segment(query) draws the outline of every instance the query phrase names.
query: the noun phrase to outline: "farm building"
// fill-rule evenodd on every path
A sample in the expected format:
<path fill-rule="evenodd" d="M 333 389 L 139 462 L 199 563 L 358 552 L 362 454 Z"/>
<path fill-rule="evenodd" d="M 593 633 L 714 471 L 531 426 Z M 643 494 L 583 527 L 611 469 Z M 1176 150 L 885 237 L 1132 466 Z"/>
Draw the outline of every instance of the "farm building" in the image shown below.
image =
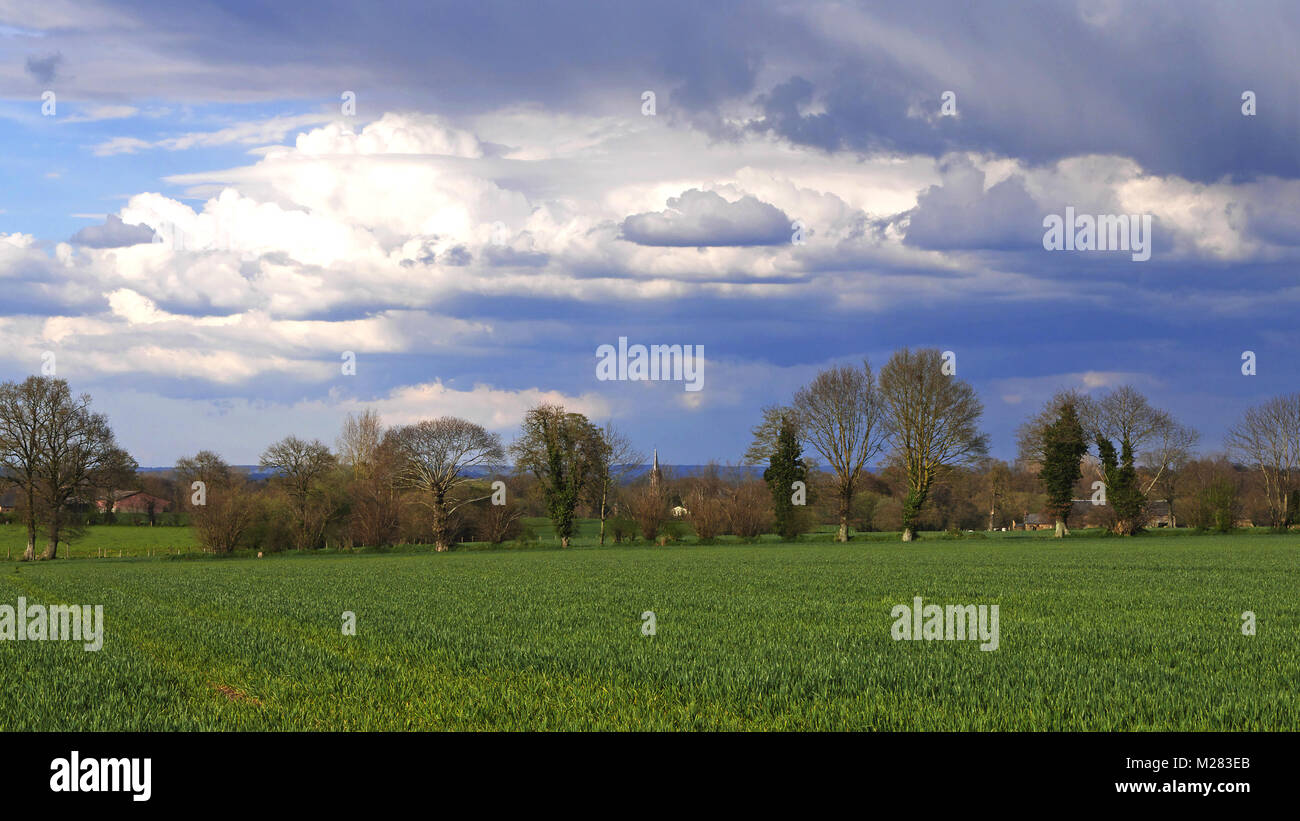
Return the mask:
<path fill-rule="evenodd" d="M 1149 500 L 1147 507 L 1147 527 L 1169 527 L 1172 523 L 1172 519 L 1168 502 L 1163 500 Z"/>
<path fill-rule="evenodd" d="M 159 513 L 166 512 L 171 506 L 171 502 L 138 490 L 132 491 L 119 491 L 115 493 L 111 511 L 115 513 Z M 110 510 L 108 499 L 99 499 L 96 504 L 101 512 Z"/>
<path fill-rule="evenodd" d="M 13 512 L 17 507 L 19 500 L 19 492 L 15 489 L 11 489 L 0 494 L 0 513 L 6 513 Z"/>

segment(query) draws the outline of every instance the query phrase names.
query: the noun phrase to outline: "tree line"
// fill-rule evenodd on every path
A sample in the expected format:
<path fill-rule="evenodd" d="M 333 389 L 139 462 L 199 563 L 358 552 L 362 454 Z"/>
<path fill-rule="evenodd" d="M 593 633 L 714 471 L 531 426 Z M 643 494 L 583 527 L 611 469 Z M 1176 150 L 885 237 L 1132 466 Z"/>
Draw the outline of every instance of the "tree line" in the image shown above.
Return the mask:
<path fill-rule="evenodd" d="M 85 523 L 86 500 L 105 498 L 110 516 L 115 491 L 140 488 L 186 512 L 202 544 L 211 551 L 343 548 L 429 542 L 442 552 L 460 541 L 504 542 L 535 537 L 522 523 L 526 517 L 546 516 L 562 546 L 570 546 L 582 516 L 599 521 L 598 541 L 636 539 L 664 542 L 684 537 L 688 528 L 704 543 L 728 534 L 747 539 L 774 532 L 789 540 L 825 524 L 835 528 L 834 539 L 848 541 L 853 531 L 896 530 L 909 542 L 922 530 L 993 530 L 1044 516 L 1064 538 L 1072 524 L 1101 526 L 1124 536 L 1143 530 L 1152 503 L 1162 505 L 1169 523 L 1226 531 L 1248 519 L 1282 529 L 1300 521 L 1300 394 L 1278 397 L 1249 410 L 1229 431 L 1224 454 L 1197 457 L 1198 434 L 1128 385 L 1094 396 L 1067 390 L 1053 397 L 1017 430 L 1018 458 L 1010 464 L 988 457 L 988 437 L 979 430 L 983 407 L 973 387 L 953 374 L 938 349 L 901 349 L 876 373 L 868 362 L 824 369 L 786 403 L 763 408 L 742 463 L 763 472 L 713 463 L 694 476 L 644 473 L 645 457 L 619 429 L 550 403 L 528 409 L 512 444 L 472 421 L 446 416 L 388 428 L 373 409 L 348 415 L 334 446 L 290 435 L 266 448 L 259 461 L 270 477 L 258 482 L 208 449 L 182 459 L 167 474 L 140 474 L 133 458 L 118 446 L 107 419 L 63 380 L 42 376 L 0 384 L 0 489 L 17 491 L 16 517 L 27 529 L 26 560 L 34 559 L 43 534 L 47 559 Z"/>

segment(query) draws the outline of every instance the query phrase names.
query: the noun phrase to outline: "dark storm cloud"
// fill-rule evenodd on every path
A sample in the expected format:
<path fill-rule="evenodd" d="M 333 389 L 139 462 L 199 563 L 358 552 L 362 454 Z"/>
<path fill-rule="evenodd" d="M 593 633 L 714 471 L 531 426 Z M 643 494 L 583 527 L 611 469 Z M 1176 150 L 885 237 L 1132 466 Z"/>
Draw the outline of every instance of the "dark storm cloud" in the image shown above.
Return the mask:
<path fill-rule="evenodd" d="M 1171 5 L 1095 0 L 1022 3 L 951 0 L 902 4 L 738 2 L 549 2 L 290 2 L 274 4 L 126 0 L 106 4 L 109 16 L 141 25 L 48 31 L 47 43 L 81 49 L 140 47 L 176 60 L 196 61 L 209 70 L 170 76 L 161 69 L 154 92 L 187 100 L 336 98 L 342 89 L 358 91 L 358 105 L 372 113 L 395 105 L 463 112 L 526 103 L 563 111 L 622 110 L 638 116 L 642 90 L 656 91 L 659 115 L 685 118 L 724 137 L 756 130 L 820 149 L 938 155 L 972 149 L 1040 164 L 1091 152 L 1132 157 L 1151 172 L 1208 181 L 1226 174 L 1300 176 L 1300 101 L 1293 44 L 1300 40 L 1300 4 L 1270 0 L 1242 3 L 1196 0 Z M 742 125 L 722 112 L 733 105 L 756 105 L 760 116 Z M 958 117 L 938 117 L 941 93 L 956 92 Z M 32 56 L 28 69 L 52 77 L 58 63 Z M 1258 115 L 1242 117 L 1241 93 L 1256 92 Z"/>

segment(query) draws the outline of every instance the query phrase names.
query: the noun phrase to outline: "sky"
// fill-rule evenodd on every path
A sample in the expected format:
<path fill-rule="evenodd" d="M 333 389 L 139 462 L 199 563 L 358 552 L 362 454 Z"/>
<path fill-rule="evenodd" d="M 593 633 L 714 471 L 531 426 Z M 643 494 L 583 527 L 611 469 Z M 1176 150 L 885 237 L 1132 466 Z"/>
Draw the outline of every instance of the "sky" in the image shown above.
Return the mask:
<path fill-rule="evenodd" d="M 958 375 L 979 390 L 994 457 L 1015 457 L 1015 428 L 1061 388 L 1097 393 L 1128 383 L 1202 434 L 1201 451 L 1219 451 L 1225 431 L 1247 407 L 1300 385 L 1300 248 L 1300 5 L 1282 2 L 825 2 L 251 3 L 0 0 L 0 381 L 50 368 L 91 397 L 142 466 L 162 466 L 207 448 L 236 464 L 255 463 L 265 446 L 291 433 L 334 443 L 345 414 L 373 406 L 389 425 L 453 414 L 513 438 L 528 407 L 552 401 L 614 425 L 669 465 L 739 461 L 763 406 L 787 401 L 823 367 L 869 361 L 877 370 L 901 346 L 950 350 Z M 702 346 L 703 383 L 598 379 L 598 348 L 633 344 Z M 1149 258 L 1129 250 L 1048 249 L 1045 218 L 1070 214 L 1148 220 Z"/>

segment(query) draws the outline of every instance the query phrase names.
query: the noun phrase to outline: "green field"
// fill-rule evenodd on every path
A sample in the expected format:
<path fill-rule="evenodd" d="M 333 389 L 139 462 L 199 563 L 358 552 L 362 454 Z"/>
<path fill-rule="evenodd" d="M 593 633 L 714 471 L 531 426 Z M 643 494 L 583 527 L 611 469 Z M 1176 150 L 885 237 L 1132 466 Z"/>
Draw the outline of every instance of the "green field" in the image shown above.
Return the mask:
<path fill-rule="evenodd" d="M 94 559 L 0 566 L 0 602 L 104 604 L 106 625 L 103 650 L 86 653 L 78 643 L 0 641 L 0 730 L 459 729 L 1300 730 L 1300 604 L 1296 595 L 1300 540 L 1290 536 L 1081 538 L 1059 543 L 1018 534 L 1019 538 L 882 542 L 524 550 L 337 556 L 281 555 L 264 559 Z M 893 641 L 889 609 L 917 595 L 937 604 L 1000 604 L 1000 649 L 983 653 L 974 641 Z M 1241 635 L 1241 613 L 1258 615 L 1258 636 Z M 341 635 L 341 613 L 357 615 L 357 636 Z M 640 615 L 655 612 L 658 634 L 642 636 Z"/>

